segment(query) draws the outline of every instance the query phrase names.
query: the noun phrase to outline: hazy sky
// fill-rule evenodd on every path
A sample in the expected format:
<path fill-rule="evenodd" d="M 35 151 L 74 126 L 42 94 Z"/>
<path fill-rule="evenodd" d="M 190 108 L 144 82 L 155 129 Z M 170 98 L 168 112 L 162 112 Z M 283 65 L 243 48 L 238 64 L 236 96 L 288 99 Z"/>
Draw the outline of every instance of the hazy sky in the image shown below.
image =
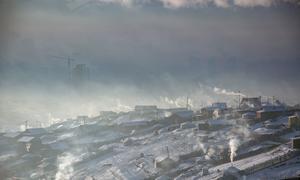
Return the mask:
<path fill-rule="evenodd" d="M 188 95 L 194 98 L 195 104 L 203 104 L 223 98 L 213 92 L 214 87 L 236 92 L 240 90 L 247 95 L 275 96 L 292 104 L 300 103 L 300 69 L 300 7 L 298 1 L 294 0 L 281 1 L 277 0 L 120 0 L 95 0 L 91 1 L 77 0 L 2 0 L 0 4 L 0 51 L 1 121 L 27 115 L 36 111 L 38 116 L 55 113 L 58 118 L 64 113 L 58 112 L 63 109 L 71 115 L 87 112 L 92 114 L 102 109 L 109 109 L 115 107 L 126 108 L 135 104 L 160 103 L 165 106 L 177 100 Z M 76 59 L 75 64 L 84 63 L 91 69 L 91 83 L 87 88 L 89 93 L 77 90 L 65 84 L 67 77 L 67 65 L 65 61 L 53 58 L 52 55 L 63 56 L 70 56 Z M 42 117 L 31 117 L 28 119 L 38 119 Z"/>

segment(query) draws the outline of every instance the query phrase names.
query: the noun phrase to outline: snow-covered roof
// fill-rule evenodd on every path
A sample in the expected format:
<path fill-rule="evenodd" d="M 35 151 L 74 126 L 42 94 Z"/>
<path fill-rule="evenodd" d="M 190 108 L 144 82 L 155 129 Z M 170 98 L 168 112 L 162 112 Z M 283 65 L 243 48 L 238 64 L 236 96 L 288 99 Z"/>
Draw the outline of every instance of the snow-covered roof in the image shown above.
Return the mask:
<path fill-rule="evenodd" d="M 40 137 L 42 144 L 49 144 L 55 142 L 57 139 L 57 137 L 53 135 L 45 135 L 41 137 Z"/>
<path fill-rule="evenodd" d="M 266 112 L 279 111 L 283 111 L 286 109 L 284 108 L 286 107 L 282 106 L 268 105 L 267 106 L 263 106 L 262 108 L 263 109 L 258 112 Z"/>
<path fill-rule="evenodd" d="M 63 151 L 64 150 L 69 149 L 69 145 L 63 142 L 54 142 L 56 143 L 49 144 L 50 148 L 54 150 L 59 150 Z"/>
<path fill-rule="evenodd" d="M 8 132 L 10 133 L 5 133 L 3 136 L 5 137 L 14 138 L 20 135 L 20 133 L 18 132 Z"/>
<path fill-rule="evenodd" d="M 27 133 L 31 135 L 38 135 L 47 133 L 47 131 L 43 128 L 29 128 L 31 129 L 27 129 L 26 132 Z"/>
<path fill-rule="evenodd" d="M 227 104 L 224 102 L 215 102 L 217 103 L 213 103 L 212 106 L 213 108 L 222 109 L 226 109 L 227 108 Z"/>
<path fill-rule="evenodd" d="M 258 134 L 270 135 L 275 133 L 276 131 L 273 129 L 269 129 L 262 127 L 260 128 L 258 128 L 253 131 Z"/>
<path fill-rule="evenodd" d="M 227 120 L 222 119 L 219 119 L 215 120 L 209 120 L 208 123 L 210 125 L 230 125 L 230 122 Z"/>
<path fill-rule="evenodd" d="M 25 136 L 21 137 L 19 140 L 18 138 L 18 142 L 22 142 L 26 143 L 31 141 L 35 138 L 34 137 L 28 136 Z"/>
<path fill-rule="evenodd" d="M 186 123 L 181 123 L 180 126 L 181 130 L 182 129 L 195 128 L 196 126 L 194 123 L 190 122 L 184 122 Z"/>
<path fill-rule="evenodd" d="M 130 122 L 123 122 L 118 125 L 120 125 L 129 127 L 132 126 L 144 126 L 148 124 L 148 121 L 132 121 Z"/>
<path fill-rule="evenodd" d="M 141 116 L 143 117 L 133 115 L 131 114 L 128 114 L 120 116 L 113 121 L 113 123 L 118 124 L 129 123 L 129 124 L 133 122 L 139 123 L 140 122 L 144 122 L 153 120 L 153 118 L 146 116 Z"/>
<path fill-rule="evenodd" d="M 136 105 L 134 109 L 136 111 L 156 111 L 157 110 L 157 106 L 155 105 Z"/>
<path fill-rule="evenodd" d="M 175 114 L 182 118 L 189 118 L 193 116 L 193 111 L 188 111 L 190 110 L 186 111 L 182 111 L 174 112 L 172 113 Z"/>

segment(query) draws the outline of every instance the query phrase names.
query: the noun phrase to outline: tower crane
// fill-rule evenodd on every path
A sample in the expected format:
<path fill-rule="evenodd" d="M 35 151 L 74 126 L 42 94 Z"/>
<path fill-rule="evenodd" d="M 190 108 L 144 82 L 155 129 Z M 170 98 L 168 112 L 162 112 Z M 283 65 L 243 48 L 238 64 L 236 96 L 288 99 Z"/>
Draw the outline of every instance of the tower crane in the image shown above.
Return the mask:
<path fill-rule="evenodd" d="M 76 59 L 72 58 L 69 56 L 65 57 L 67 56 L 57 56 L 51 55 L 51 57 L 58 59 L 65 60 L 67 63 L 69 78 L 70 81 L 72 77 L 71 69 L 72 67 L 72 62 L 76 61 L 74 60 Z"/>

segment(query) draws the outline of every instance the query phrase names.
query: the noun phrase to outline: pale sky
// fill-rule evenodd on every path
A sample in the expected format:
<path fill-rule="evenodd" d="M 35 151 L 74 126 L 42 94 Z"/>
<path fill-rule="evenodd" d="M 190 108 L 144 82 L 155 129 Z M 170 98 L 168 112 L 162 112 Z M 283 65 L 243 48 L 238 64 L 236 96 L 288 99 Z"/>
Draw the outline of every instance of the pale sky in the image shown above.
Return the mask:
<path fill-rule="evenodd" d="M 299 69 L 300 65 L 300 7 L 298 1 L 292 0 L 281 1 L 277 0 L 121 0 L 95 0 L 91 1 L 75 0 L 26 0 L 22 1 L 12 0 L 5 0 L 0 2 L 0 21 L 1 25 L 0 38 L 0 72 L 1 78 L 0 82 L 2 99 L 7 100 L 1 102 L 1 111 L 6 111 L 6 104 L 12 104 L 11 108 L 22 109 L 18 99 L 23 99 L 23 106 L 31 112 L 34 106 L 40 105 L 44 113 L 56 113 L 58 104 L 65 108 L 65 102 L 59 102 L 60 96 L 67 96 L 66 91 L 74 91 L 64 84 L 67 78 L 66 71 L 66 63 L 52 58 L 51 55 L 64 56 L 70 56 L 76 59 L 75 64 L 84 63 L 90 68 L 93 87 L 89 91 L 88 95 L 84 93 L 80 94 L 82 102 L 97 100 L 101 101 L 102 97 L 114 99 L 109 106 L 90 103 L 93 112 L 99 109 L 106 109 L 120 103 L 130 106 L 141 103 L 160 103 L 161 97 L 179 98 L 190 94 L 202 103 L 214 100 L 213 93 L 207 92 L 215 87 L 227 89 L 235 92 L 239 90 L 250 96 L 260 95 L 267 96 L 276 96 L 290 103 L 295 104 L 300 102 L 300 73 Z M 24 99 L 29 97 L 33 98 L 33 105 L 26 104 Z M 53 105 L 49 108 L 49 98 L 53 97 Z M 5 118 L 11 118 L 9 113 Z"/>

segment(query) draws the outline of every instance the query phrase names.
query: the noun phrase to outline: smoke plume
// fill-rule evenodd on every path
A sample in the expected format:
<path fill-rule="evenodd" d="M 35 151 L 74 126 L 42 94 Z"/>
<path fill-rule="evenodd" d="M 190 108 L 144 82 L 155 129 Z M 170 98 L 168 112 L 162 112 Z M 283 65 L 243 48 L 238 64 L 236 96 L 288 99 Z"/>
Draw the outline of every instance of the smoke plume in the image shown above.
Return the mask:
<path fill-rule="evenodd" d="M 299 4 L 300 3 L 296 0 L 232 0 L 234 1 L 228 0 L 159 0 L 159 2 L 161 2 L 165 8 L 177 9 L 178 8 L 203 7 L 210 6 L 210 5 L 222 8 L 237 7 L 247 8 L 260 7 L 269 7 L 281 3 Z M 86 1 L 80 0 L 76 0 L 74 1 L 68 2 L 67 5 L 70 9 L 74 10 L 90 5 L 97 5 L 97 6 L 105 4 L 116 4 L 127 7 L 131 7 L 137 5 L 142 5 L 149 4 L 157 2 L 153 0 L 94 0 Z"/>
<path fill-rule="evenodd" d="M 237 96 L 239 95 L 243 97 L 247 96 L 239 92 L 236 92 L 228 90 L 215 87 L 213 88 L 215 89 L 213 89 L 216 94 L 222 95 Z"/>
<path fill-rule="evenodd" d="M 236 138 L 232 138 L 232 140 L 231 138 L 229 142 L 230 152 L 230 158 L 231 162 L 233 162 L 235 155 L 236 157 L 236 152 L 240 143 L 238 139 Z"/>

